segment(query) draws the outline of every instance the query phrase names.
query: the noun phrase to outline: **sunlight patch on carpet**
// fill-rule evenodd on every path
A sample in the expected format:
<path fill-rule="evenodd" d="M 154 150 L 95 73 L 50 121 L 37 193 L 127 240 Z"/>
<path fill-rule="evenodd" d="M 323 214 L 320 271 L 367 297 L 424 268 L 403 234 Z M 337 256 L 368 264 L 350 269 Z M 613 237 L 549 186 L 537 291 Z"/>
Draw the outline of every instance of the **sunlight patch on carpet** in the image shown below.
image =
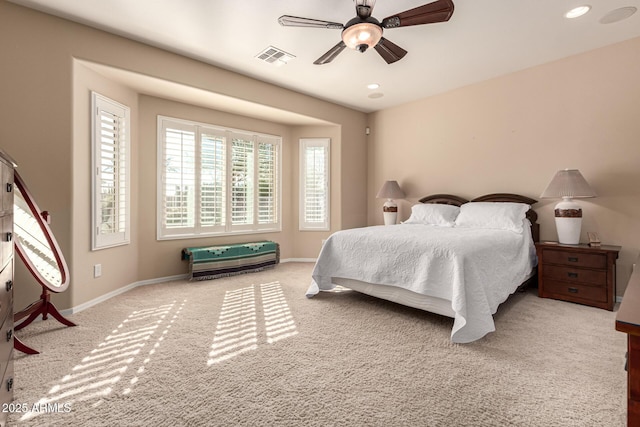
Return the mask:
<path fill-rule="evenodd" d="M 277 281 L 261 285 L 261 293 L 264 312 L 267 342 L 271 344 L 285 338 L 293 336 L 297 334 L 296 326 L 285 298 L 281 286 Z"/>
<path fill-rule="evenodd" d="M 155 338 L 155 342 L 133 377 L 121 393 L 129 394 L 133 385 L 138 381 L 138 376 L 144 372 L 144 367 L 161 343 L 185 304 L 186 300 L 177 308 L 175 302 L 148 309 L 134 311 L 77 365 L 72 368 L 70 373 L 62 377 L 59 382 L 50 389 L 47 396 L 40 399 L 32 405 L 32 409 L 24 413 L 20 421 L 30 420 L 45 412 L 67 410 L 76 402 L 84 402 L 97 399 L 94 405 L 99 404 L 102 399 L 113 393 L 116 386 L 123 378 L 123 376 L 135 361 L 141 358 L 141 351 L 149 344 L 150 340 Z M 173 311 L 173 316 L 168 319 Z"/>
<path fill-rule="evenodd" d="M 208 365 L 218 363 L 243 353 L 257 348 L 257 318 L 254 285 L 240 289 L 226 292 L 223 302 L 215 334 L 209 355 Z"/>
<path fill-rule="evenodd" d="M 271 344 L 283 339 L 297 334 L 296 326 L 279 282 L 271 282 L 258 285 L 259 293 L 254 285 L 231 291 L 226 291 L 220 314 L 207 364 L 209 366 L 225 361 L 246 352 L 257 350 L 259 345 L 259 328 L 264 328 L 267 343 Z"/>
<path fill-rule="evenodd" d="M 139 376 L 143 374 L 145 370 L 145 366 L 150 362 L 152 356 L 157 350 L 160 346 L 161 342 L 164 340 L 170 329 L 174 323 L 178 318 L 180 313 L 183 309 L 186 302 L 186 300 L 184 300 L 181 305 L 180 305 L 157 338 L 153 346 L 149 351 L 146 358 L 142 362 L 138 368 L 134 377 L 129 380 L 130 387 L 126 387 L 122 392 L 122 394 L 127 395 L 131 393 L 133 387 L 139 380 Z M 166 316 L 162 316 L 163 320 Z"/>

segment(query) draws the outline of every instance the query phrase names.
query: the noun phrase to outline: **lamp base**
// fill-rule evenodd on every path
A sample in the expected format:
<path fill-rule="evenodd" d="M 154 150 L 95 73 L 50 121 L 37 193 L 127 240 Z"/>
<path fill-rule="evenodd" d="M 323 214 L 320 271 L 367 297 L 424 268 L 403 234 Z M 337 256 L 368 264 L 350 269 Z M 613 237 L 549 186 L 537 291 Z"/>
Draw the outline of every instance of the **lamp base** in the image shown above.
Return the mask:
<path fill-rule="evenodd" d="M 387 225 L 395 225 L 397 222 L 397 205 L 392 199 L 388 199 L 383 206 L 383 210 L 384 224 Z"/>
<path fill-rule="evenodd" d="M 556 205 L 555 210 L 555 219 L 559 243 L 564 244 L 571 244 L 575 245 L 579 244 L 581 231 L 582 219 L 582 210 L 579 204 L 575 203 L 570 199 L 565 199 Z"/>

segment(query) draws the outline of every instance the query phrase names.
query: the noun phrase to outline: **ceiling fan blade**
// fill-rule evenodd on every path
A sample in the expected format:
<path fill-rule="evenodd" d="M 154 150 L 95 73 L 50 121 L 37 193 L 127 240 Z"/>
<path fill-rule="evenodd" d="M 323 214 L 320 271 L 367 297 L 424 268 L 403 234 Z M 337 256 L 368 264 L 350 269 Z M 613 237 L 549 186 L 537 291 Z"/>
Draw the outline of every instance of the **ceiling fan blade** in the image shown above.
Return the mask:
<path fill-rule="evenodd" d="M 374 48 L 387 63 L 390 64 L 395 62 L 403 58 L 407 53 L 407 51 L 388 40 L 383 37 L 379 42 Z"/>
<path fill-rule="evenodd" d="M 370 17 L 372 13 L 376 0 L 356 0 L 356 10 L 357 16 L 361 19 L 365 20 L 365 19 Z"/>
<path fill-rule="evenodd" d="M 454 12 L 454 5 L 452 0 L 438 0 L 431 3 L 411 9 L 383 19 L 381 24 L 383 28 L 392 28 L 433 23 L 444 22 L 448 21 Z"/>
<path fill-rule="evenodd" d="M 323 65 L 331 62 L 336 57 L 346 48 L 346 44 L 342 41 L 341 41 L 333 47 L 323 55 L 314 62 L 315 65 Z"/>
<path fill-rule="evenodd" d="M 283 26 L 302 27 L 319 28 L 338 29 L 342 29 L 344 28 L 343 24 L 334 22 L 313 19 L 293 16 L 288 15 L 284 15 L 278 18 L 278 22 Z"/>

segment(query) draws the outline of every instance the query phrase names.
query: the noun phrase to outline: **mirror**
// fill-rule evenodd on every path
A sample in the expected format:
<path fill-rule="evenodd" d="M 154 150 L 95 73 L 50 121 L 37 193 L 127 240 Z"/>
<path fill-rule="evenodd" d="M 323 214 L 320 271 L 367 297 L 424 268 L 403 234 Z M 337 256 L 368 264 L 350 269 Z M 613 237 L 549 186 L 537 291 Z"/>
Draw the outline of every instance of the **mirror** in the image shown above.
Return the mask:
<path fill-rule="evenodd" d="M 67 264 L 50 229 L 46 220 L 49 215 L 45 212 L 41 212 L 19 174 L 15 171 L 14 214 L 14 242 L 17 253 L 36 280 L 44 287 L 55 293 L 64 292 L 69 284 L 69 276 Z"/>
<path fill-rule="evenodd" d="M 69 285 L 69 274 L 68 267 L 60 249 L 48 225 L 48 213 L 40 211 L 34 199 L 19 174 L 15 171 L 14 180 L 14 227 L 13 240 L 16 251 L 29 271 L 42 287 L 42 293 L 39 299 L 21 311 L 14 313 L 14 332 L 22 329 L 41 315 L 44 321 L 50 315 L 66 326 L 76 326 L 76 324 L 63 317 L 50 300 L 49 291 L 56 293 L 64 292 Z M 36 350 L 28 346 L 14 335 L 14 348 L 28 354 L 39 354 Z"/>

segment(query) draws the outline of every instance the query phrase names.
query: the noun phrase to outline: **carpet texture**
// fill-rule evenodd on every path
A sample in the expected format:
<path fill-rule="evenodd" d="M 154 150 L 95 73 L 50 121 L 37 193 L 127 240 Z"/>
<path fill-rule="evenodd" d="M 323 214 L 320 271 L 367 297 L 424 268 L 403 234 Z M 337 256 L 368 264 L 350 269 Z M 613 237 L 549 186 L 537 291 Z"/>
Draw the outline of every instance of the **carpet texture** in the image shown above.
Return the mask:
<path fill-rule="evenodd" d="M 547 426 L 625 426 L 626 420 L 625 335 L 614 330 L 615 313 L 559 301 L 538 298 L 534 290 L 515 294 L 500 307 L 495 317 L 497 331 L 472 344 L 457 345 L 450 343 L 451 319 L 390 303 L 350 291 L 323 293 L 312 299 L 305 298 L 312 268 L 310 263 L 287 263 L 262 272 L 209 281 L 165 283 L 140 287 L 69 317 L 78 327 L 66 328 L 52 319 L 32 324 L 16 334 L 27 344 L 42 352 L 31 356 L 16 352 L 14 413 L 10 414 L 10 425 L 31 426 Z"/>

